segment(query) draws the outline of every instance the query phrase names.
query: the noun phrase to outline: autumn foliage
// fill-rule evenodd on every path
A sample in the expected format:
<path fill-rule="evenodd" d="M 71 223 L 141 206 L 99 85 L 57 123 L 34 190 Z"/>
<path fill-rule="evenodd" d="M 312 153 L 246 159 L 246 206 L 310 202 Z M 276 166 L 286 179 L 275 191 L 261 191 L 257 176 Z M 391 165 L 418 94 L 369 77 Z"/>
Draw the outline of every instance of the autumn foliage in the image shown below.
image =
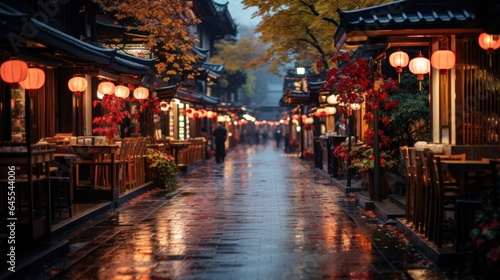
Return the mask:
<path fill-rule="evenodd" d="M 103 115 L 94 118 L 93 122 L 96 126 L 93 130 L 93 132 L 104 136 L 110 139 L 117 135 L 119 130 L 118 126 L 124 121 L 126 117 L 130 118 L 130 113 L 126 109 L 126 103 L 124 99 L 117 97 L 113 94 L 108 95 L 104 95 L 101 101 L 96 100 L 93 104 L 95 108 L 100 103 L 104 111 Z"/>

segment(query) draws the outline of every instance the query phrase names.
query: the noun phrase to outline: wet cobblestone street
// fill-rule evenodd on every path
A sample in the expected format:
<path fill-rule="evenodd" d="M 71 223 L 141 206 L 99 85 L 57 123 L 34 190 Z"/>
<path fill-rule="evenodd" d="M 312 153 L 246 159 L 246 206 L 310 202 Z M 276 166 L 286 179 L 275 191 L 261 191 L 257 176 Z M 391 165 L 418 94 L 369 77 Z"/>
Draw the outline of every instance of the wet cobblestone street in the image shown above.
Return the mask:
<path fill-rule="evenodd" d="M 41 270 L 35 271 L 27 278 L 40 279 L 54 277 L 58 279 L 410 279 L 408 271 L 432 271 L 432 265 L 388 226 L 360 210 L 354 205 L 354 197 L 345 194 L 331 184 L 328 179 L 313 171 L 312 165 L 286 154 L 269 144 L 257 146 L 240 146 L 233 149 L 223 163 L 217 164 L 210 160 L 183 177 L 178 189 L 172 193 L 156 190 L 134 199 L 107 214 L 103 219 L 92 221 L 60 238 L 70 238 L 70 251 L 67 255 L 48 261 Z"/>

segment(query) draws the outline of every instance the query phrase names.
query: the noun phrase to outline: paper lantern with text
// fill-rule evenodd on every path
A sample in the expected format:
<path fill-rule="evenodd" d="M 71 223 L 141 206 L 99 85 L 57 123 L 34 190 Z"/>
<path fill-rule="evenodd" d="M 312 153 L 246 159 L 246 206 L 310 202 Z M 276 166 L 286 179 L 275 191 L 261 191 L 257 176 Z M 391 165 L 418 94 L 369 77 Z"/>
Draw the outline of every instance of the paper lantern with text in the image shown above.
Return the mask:
<path fill-rule="evenodd" d="M 444 74 L 455 65 L 455 55 L 452 51 L 448 50 L 438 50 L 433 53 L 431 57 L 431 63 L 432 67 L 439 70 L 441 74 Z"/>
<path fill-rule="evenodd" d="M 140 86 L 135 89 L 134 88 L 133 94 L 134 98 L 139 99 L 137 100 L 142 100 L 148 98 L 149 94 L 149 90 L 147 88 Z"/>
<path fill-rule="evenodd" d="M 104 81 L 98 85 L 98 87 L 97 91 L 104 95 L 108 95 L 113 94 L 115 90 L 115 86 L 112 82 Z"/>
<path fill-rule="evenodd" d="M 400 73 L 402 72 L 402 68 L 407 66 L 409 62 L 409 55 L 404 52 L 400 50 L 397 50 L 389 56 L 389 61 L 391 65 L 391 66 L 395 67 L 398 74 L 398 82 L 400 82 Z"/>
<path fill-rule="evenodd" d="M 420 92 L 422 90 L 421 85 L 425 74 L 429 73 L 430 69 L 430 61 L 426 58 L 420 53 L 420 54 L 409 62 L 409 68 L 411 72 L 417 76 L 417 80 L 419 81 L 419 88 Z"/>
<path fill-rule="evenodd" d="M 129 97 L 130 93 L 130 89 L 127 87 L 123 85 L 119 85 L 115 87 L 115 93 L 114 91 L 115 96 L 122 98 L 126 98 Z"/>
<path fill-rule="evenodd" d="M 71 78 L 68 82 L 68 87 L 70 90 L 71 91 L 77 95 L 78 95 L 85 91 L 87 87 L 87 80 L 80 75 L 75 75 L 75 76 Z"/>
<path fill-rule="evenodd" d="M 16 85 L 21 82 L 25 80 L 28 74 L 28 67 L 27 63 L 21 60 L 15 59 L 11 59 L 4 62 L 0 67 L 0 74 L 1 78 L 4 82 L 12 85 Z"/>
<path fill-rule="evenodd" d="M 28 70 L 28 74 L 25 80 L 19 83 L 22 87 L 30 92 L 33 92 L 39 89 L 44 85 L 45 79 L 45 75 L 44 71 L 38 68 L 29 68 Z"/>

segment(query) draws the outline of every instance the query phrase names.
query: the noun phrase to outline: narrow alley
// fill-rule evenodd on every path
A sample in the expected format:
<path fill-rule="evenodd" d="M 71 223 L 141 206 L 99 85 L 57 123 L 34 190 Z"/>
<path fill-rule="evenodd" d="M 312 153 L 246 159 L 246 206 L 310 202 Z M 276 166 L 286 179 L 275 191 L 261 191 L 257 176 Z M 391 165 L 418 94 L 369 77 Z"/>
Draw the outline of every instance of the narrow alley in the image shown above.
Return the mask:
<path fill-rule="evenodd" d="M 314 170 L 312 165 L 278 149 L 272 144 L 251 146 L 241 145 L 231 150 L 223 163 L 208 161 L 182 178 L 178 189 L 172 193 L 155 190 L 130 201 L 104 216 L 60 237 L 70 239 L 70 253 L 51 260 L 26 277 L 30 279 L 44 279 L 54 277 L 58 279 L 411 279 L 411 273 L 424 274 L 432 270 L 432 265 L 388 226 L 355 207 L 353 196 L 347 196 Z"/>

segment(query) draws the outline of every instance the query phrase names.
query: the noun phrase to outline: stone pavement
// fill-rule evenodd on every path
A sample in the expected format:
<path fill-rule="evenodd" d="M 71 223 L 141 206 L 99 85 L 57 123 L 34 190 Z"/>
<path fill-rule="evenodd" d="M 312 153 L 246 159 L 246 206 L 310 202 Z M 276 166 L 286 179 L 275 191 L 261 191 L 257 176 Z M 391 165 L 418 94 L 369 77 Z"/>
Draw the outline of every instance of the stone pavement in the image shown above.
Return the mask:
<path fill-rule="evenodd" d="M 24 275 L 14 275 L 18 279 L 182 279 L 471 279 L 462 271 L 440 272 L 400 234 L 391 225 L 385 224 L 369 211 L 363 211 L 356 206 L 354 196 L 342 192 L 326 178 L 314 170 L 313 165 L 281 151 L 271 144 L 253 146 L 241 145 L 231 150 L 223 163 L 217 164 L 211 160 L 181 178 L 181 185 L 176 191 L 168 192 L 157 189 L 140 196 L 101 216 L 57 237 L 70 240 L 70 250 L 67 254 L 46 260 L 43 264 Z"/>

